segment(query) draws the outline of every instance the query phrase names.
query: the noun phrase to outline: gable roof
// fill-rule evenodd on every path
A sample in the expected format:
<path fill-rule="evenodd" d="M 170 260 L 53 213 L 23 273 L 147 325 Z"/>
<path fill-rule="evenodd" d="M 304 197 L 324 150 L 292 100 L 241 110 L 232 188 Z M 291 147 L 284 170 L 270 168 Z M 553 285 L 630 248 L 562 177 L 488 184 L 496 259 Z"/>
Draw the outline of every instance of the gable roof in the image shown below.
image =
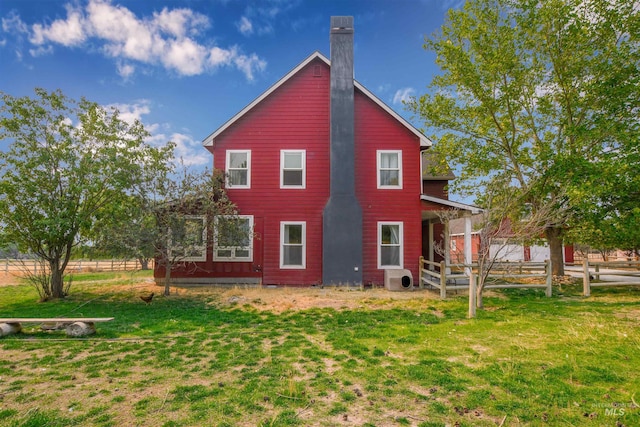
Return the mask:
<path fill-rule="evenodd" d="M 326 63 L 330 68 L 331 61 L 317 51 L 308 57 L 249 104 L 203 140 L 204 147 L 212 147 L 216 138 L 233 124 L 267 97 L 285 83 L 293 76 L 315 59 L 319 59 Z M 359 90 L 419 138 L 421 147 L 430 147 L 433 143 L 417 129 L 372 93 L 356 80 L 354 78 L 354 87 Z"/>

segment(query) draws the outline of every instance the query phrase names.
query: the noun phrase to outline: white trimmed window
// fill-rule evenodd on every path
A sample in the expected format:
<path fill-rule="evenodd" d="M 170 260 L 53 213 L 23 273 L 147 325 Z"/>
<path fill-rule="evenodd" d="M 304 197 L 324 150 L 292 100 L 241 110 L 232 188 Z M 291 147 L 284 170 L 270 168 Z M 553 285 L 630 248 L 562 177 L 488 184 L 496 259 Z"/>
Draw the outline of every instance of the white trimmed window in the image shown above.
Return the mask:
<path fill-rule="evenodd" d="M 299 188 L 304 189 L 306 184 L 305 170 L 306 166 L 306 154 L 305 150 L 281 150 L 280 172 L 280 188 Z"/>
<path fill-rule="evenodd" d="M 304 269 L 306 266 L 306 222 L 281 222 L 280 239 L 281 254 L 280 255 L 280 268 L 285 269 Z"/>
<path fill-rule="evenodd" d="M 251 150 L 227 150 L 226 155 L 227 186 L 231 188 L 251 188 Z"/>
<path fill-rule="evenodd" d="M 213 257 L 214 261 L 249 262 L 253 260 L 253 249 L 252 245 L 253 237 L 253 216 L 247 215 L 241 215 L 237 216 L 217 216 L 215 219 L 215 227 L 214 250 Z"/>
<path fill-rule="evenodd" d="M 378 268 L 403 268 L 403 222 L 378 222 Z"/>
<path fill-rule="evenodd" d="M 205 216 L 186 215 L 171 226 L 170 240 L 169 245 L 169 256 L 174 259 L 180 261 L 206 261 L 207 237 Z"/>
<path fill-rule="evenodd" d="M 398 150 L 377 150 L 377 188 L 382 189 L 402 189 L 402 152 Z"/>

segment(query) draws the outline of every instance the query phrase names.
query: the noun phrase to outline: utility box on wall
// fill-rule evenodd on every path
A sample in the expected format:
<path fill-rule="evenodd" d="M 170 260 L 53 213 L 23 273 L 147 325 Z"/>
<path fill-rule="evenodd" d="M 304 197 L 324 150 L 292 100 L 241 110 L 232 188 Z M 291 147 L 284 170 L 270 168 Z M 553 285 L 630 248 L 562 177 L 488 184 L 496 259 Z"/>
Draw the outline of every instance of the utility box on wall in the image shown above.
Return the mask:
<path fill-rule="evenodd" d="M 411 271 L 407 269 L 386 269 L 384 273 L 384 285 L 387 290 L 392 291 L 409 291 L 413 290 L 413 279 Z"/>

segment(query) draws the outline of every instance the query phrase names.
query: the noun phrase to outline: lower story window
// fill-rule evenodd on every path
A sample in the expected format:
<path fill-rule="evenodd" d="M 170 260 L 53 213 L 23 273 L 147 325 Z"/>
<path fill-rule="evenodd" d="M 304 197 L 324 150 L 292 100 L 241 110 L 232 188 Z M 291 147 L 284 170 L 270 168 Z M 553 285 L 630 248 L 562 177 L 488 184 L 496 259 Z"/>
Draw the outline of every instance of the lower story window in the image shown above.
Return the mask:
<path fill-rule="evenodd" d="M 201 216 L 196 216 L 188 215 L 183 217 L 178 221 L 171 225 L 170 246 L 170 257 L 175 260 L 184 261 L 206 261 L 206 226 L 205 217 Z"/>
<path fill-rule="evenodd" d="M 304 269 L 306 264 L 306 222 L 281 222 L 281 245 L 280 267 L 294 269 Z"/>
<path fill-rule="evenodd" d="M 403 222 L 378 222 L 378 268 L 403 268 Z"/>
<path fill-rule="evenodd" d="M 248 262 L 252 261 L 253 249 L 252 251 L 253 216 L 218 216 L 215 220 L 215 230 L 214 261 L 231 261 Z"/>

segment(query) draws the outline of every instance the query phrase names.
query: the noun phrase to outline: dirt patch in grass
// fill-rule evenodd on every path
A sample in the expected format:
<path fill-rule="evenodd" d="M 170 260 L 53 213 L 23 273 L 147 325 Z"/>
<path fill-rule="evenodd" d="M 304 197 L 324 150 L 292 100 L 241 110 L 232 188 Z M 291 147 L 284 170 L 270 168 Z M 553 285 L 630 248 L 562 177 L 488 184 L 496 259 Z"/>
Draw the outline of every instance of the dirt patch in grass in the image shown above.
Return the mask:
<path fill-rule="evenodd" d="M 640 322 L 640 309 L 629 308 L 625 309 L 623 308 L 613 314 L 618 318 L 634 321 L 636 322 Z"/>
<path fill-rule="evenodd" d="M 360 308 L 375 309 L 386 309 L 398 307 L 409 308 L 415 308 L 431 300 L 439 298 L 434 291 L 419 290 L 400 292 L 392 292 L 379 288 L 364 290 L 333 288 L 262 288 L 211 289 L 207 291 L 219 296 L 219 303 L 223 305 L 232 306 L 236 305 L 244 307 L 248 305 L 260 311 L 267 310 L 278 313 L 286 311 L 295 311 L 316 308 L 329 308 L 339 310 L 347 309 L 351 310 Z"/>
<path fill-rule="evenodd" d="M 287 311 L 296 311 L 312 309 L 333 309 L 337 310 L 402 308 L 407 309 L 424 309 L 430 301 L 439 300 L 439 294 L 435 291 L 416 289 L 412 291 L 391 292 L 383 288 L 378 288 L 362 290 L 358 288 L 305 287 L 209 287 L 200 286 L 196 287 L 170 287 L 170 297 L 196 297 L 208 301 L 210 305 L 222 308 L 251 308 L 261 311 L 270 311 L 278 314 Z M 119 294 L 130 294 L 132 298 L 148 295 L 153 292 L 155 300 L 166 298 L 163 294 L 164 288 L 155 284 L 153 280 L 148 280 L 127 284 L 109 284 L 110 293 Z M 444 314 L 434 308 L 434 314 L 440 318 Z"/>

